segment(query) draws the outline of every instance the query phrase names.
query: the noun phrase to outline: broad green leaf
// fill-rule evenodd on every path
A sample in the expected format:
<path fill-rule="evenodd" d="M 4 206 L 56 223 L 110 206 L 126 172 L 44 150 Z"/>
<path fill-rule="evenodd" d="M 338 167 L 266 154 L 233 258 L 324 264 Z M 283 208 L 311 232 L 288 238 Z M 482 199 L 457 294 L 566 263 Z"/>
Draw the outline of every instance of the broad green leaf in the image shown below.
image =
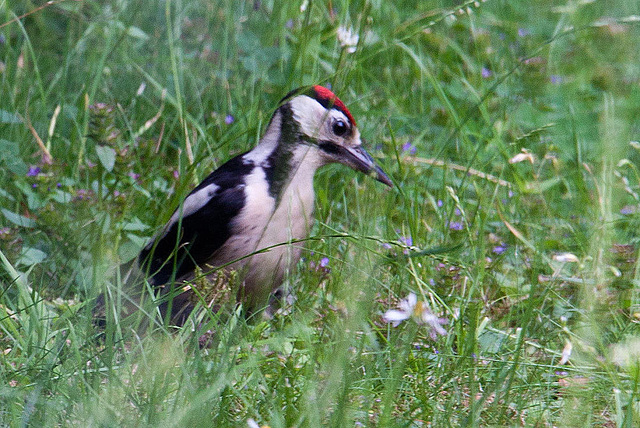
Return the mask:
<path fill-rule="evenodd" d="M 135 217 L 133 219 L 123 225 L 122 228 L 123 230 L 132 231 L 143 231 L 149 229 L 148 225 L 143 223 L 139 218 Z"/>
<path fill-rule="evenodd" d="M 0 189 L 0 196 L 1 196 L 9 200 L 10 201 L 15 201 L 15 198 L 9 193 L 5 190 L 1 188 Z"/>
<path fill-rule="evenodd" d="M 97 145 L 96 148 L 96 152 L 100 161 L 103 166 L 108 172 L 112 171 L 115 164 L 116 153 L 114 149 L 106 146 Z"/>
<path fill-rule="evenodd" d="M 23 161 L 20 156 L 20 151 L 18 143 L 0 138 L 0 153 L 3 153 L 0 157 L 0 164 L 4 164 L 11 172 L 17 175 L 25 175 L 28 169 L 27 165 Z"/>
<path fill-rule="evenodd" d="M 50 198 L 53 200 L 59 203 L 66 203 L 70 202 L 73 198 L 73 197 L 70 193 L 62 191 L 58 189 L 56 189 L 51 193 Z"/>
<path fill-rule="evenodd" d="M 18 264 L 26 265 L 27 266 L 31 266 L 40 263 L 47 258 L 47 254 L 39 249 L 28 247 L 22 249 L 20 256 L 18 260 Z"/>
<path fill-rule="evenodd" d="M 35 227 L 37 223 L 33 219 L 17 214 L 6 209 L 2 207 L 1 211 L 6 218 L 11 222 L 19 226 L 24 227 Z"/>
<path fill-rule="evenodd" d="M 0 123 L 4 123 L 13 124 L 22 123 L 22 121 L 19 116 L 13 113 L 3 110 L 0 109 Z"/>
<path fill-rule="evenodd" d="M 121 263 L 125 263 L 130 261 L 134 259 L 140 252 L 147 242 L 147 238 L 143 238 L 136 236 L 132 234 L 127 234 L 127 239 L 122 242 L 118 249 L 118 254 L 120 258 Z"/>
<path fill-rule="evenodd" d="M 37 193 L 33 191 L 31 185 L 24 181 L 16 181 L 15 185 L 22 193 L 26 198 L 27 202 L 27 206 L 29 210 L 37 210 L 42 207 L 44 203 L 41 197 Z"/>

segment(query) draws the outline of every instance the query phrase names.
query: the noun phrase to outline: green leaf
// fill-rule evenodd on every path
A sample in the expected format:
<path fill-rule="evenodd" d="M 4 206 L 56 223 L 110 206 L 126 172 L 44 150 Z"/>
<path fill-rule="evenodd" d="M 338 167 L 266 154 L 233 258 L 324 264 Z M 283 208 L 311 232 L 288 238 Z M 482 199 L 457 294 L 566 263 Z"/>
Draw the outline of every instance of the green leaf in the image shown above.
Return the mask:
<path fill-rule="evenodd" d="M 106 146 L 102 146 L 98 145 L 96 148 L 96 152 L 100 161 L 100 162 L 107 171 L 110 172 L 112 171 L 115 164 L 115 160 L 116 154 L 115 150 L 111 148 Z"/>
<path fill-rule="evenodd" d="M 3 110 L 0 109 L 0 123 L 16 124 L 21 123 L 23 122 L 20 118 L 20 117 L 13 113 Z"/>
<path fill-rule="evenodd" d="M 70 193 L 62 191 L 58 189 L 56 189 L 50 194 L 50 199 L 62 204 L 70 202 L 73 198 L 73 197 Z"/>
<path fill-rule="evenodd" d="M 0 188 L 0 196 L 1 196 L 7 199 L 12 202 L 16 200 L 15 199 L 11 194 L 4 190 L 5 189 Z"/>
<path fill-rule="evenodd" d="M 139 28 L 134 26 L 129 26 L 126 31 L 129 36 L 142 40 L 148 40 L 149 36 L 143 31 Z"/>
<path fill-rule="evenodd" d="M 26 247 L 21 250 L 20 258 L 18 260 L 18 264 L 29 266 L 35 265 L 40 263 L 47 258 L 47 254 L 44 252 L 35 248 Z"/>
<path fill-rule="evenodd" d="M 142 249 L 147 243 L 148 239 L 139 237 L 132 234 L 127 234 L 128 239 L 124 240 L 118 249 L 118 254 L 120 258 L 120 263 L 125 263 L 130 261 L 137 257 Z"/>
<path fill-rule="evenodd" d="M 20 157 L 20 151 L 18 143 L 0 138 L 0 153 L 4 154 L 0 158 L 0 163 L 4 163 L 11 172 L 17 175 L 22 175 L 26 174 L 28 168 L 27 166 Z"/>
<path fill-rule="evenodd" d="M 26 198 L 27 202 L 27 206 L 29 210 L 38 210 L 44 205 L 44 201 L 42 199 L 37 193 L 33 191 L 31 186 L 27 183 L 23 181 L 17 181 L 14 186 L 19 189 Z"/>
<path fill-rule="evenodd" d="M 1 211 L 6 218 L 11 222 L 19 226 L 23 227 L 27 227 L 31 228 L 36 226 L 36 222 L 32 219 L 15 213 L 8 210 L 2 207 Z"/>
<path fill-rule="evenodd" d="M 125 223 L 122 227 L 123 230 L 130 231 L 144 231 L 150 228 L 148 225 L 143 223 L 139 218 L 135 217 L 133 219 L 128 222 Z"/>

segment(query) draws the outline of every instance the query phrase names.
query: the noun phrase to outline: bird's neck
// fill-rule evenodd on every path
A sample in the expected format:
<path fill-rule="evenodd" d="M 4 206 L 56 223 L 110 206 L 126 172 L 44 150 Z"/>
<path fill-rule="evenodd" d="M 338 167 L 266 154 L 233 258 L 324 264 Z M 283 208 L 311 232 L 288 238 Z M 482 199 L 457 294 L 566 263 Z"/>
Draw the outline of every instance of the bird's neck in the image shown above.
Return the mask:
<path fill-rule="evenodd" d="M 263 168 L 269 183 L 269 194 L 279 201 L 284 193 L 288 190 L 301 188 L 297 191 L 306 191 L 313 192 L 313 176 L 315 172 L 323 163 L 316 146 L 303 141 L 291 115 L 291 111 L 287 105 L 282 105 L 275 113 L 263 137 L 257 147 L 250 152 L 247 157 Z M 307 191 L 304 187 L 310 187 Z"/>

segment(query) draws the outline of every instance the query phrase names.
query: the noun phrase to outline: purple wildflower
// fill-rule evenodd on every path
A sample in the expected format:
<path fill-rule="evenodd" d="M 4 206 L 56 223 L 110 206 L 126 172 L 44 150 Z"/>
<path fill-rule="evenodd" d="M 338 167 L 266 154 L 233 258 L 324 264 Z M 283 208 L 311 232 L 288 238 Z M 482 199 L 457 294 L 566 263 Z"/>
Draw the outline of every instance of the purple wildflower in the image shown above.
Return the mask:
<path fill-rule="evenodd" d="M 409 236 L 405 237 L 401 237 L 397 240 L 402 244 L 403 244 L 407 246 L 412 246 L 413 244 L 412 238 Z"/>
<path fill-rule="evenodd" d="M 391 249 L 392 247 L 393 246 L 389 243 L 385 242 L 386 243 L 382 243 L 382 247 L 386 249 Z"/>
<path fill-rule="evenodd" d="M 437 202 L 437 207 L 442 207 L 443 205 L 443 201 L 440 199 L 438 199 Z"/>
<path fill-rule="evenodd" d="M 58 182 L 57 184 L 56 182 L 56 187 L 59 188 L 63 187 L 62 186 L 62 183 Z"/>
<path fill-rule="evenodd" d="M 630 215 L 635 213 L 636 212 L 636 208 L 633 206 L 627 205 L 620 209 L 620 213 L 623 215 Z"/>
<path fill-rule="evenodd" d="M 133 172 L 129 172 L 128 175 L 130 177 L 137 181 L 139 178 L 140 176 L 141 175 Z"/>
<path fill-rule="evenodd" d="M 493 253 L 499 255 L 503 254 L 506 250 L 506 245 L 502 244 L 495 246 L 492 250 Z"/>
<path fill-rule="evenodd" d="M 234 116 L 231 115 L 231 114 L 227 114 L 225 118 L 225 124 L 229 125 L 233 123 L 235 120 Z"/>
<path fill-rule="evenodd" d="M 519 28 L 518 31 L 518 36 L 521 37 L 525 37 L 531 34 L 529 30 L 523 28 Z"/>
<path fill-rule="evenodd" d="M 325 257 L 324 257 L 320 260 L 319 265 L 320 267 L 324 268 L 328 266 L 329 264 L 329 258 Z"/>
<path fill-rule="evenodd" d="M 412 155 L 416 153 L 417 148 L 409 141 L 407 141 L 402 147 L 402 152 L 407 152 Z"/>
<path fill-rule="evenodd" d="M 292 29 L 294 25 L 294 23 L 293 19 L 289 19 L 285 24 L 285 27 L 289 29 Z"/>
<path fill-rule="evenodd" d="M 492 72 L 491 70 L 485 67 L 483 67 L 481 71 L 481 76 L 486 79 L 487 78 L 491 77 L 493 73 Z"/>
<path fill-rule="evenodd" d="M 42 170 L 38 167 L 30 166 L 26 175 L 29 177 L 34 177 L 39 175 L 41 171 Z"/>
<path fill-rule="evenodd" d="M 460 216 L 461 214 L 461 210 L 459 208 L 455 208 L 454 213 L 456 216 Z"/>
<path fill-rule="evenodd" d="M 35 183 L 33 183 L 32 186 L 32 188 L 36 188 L 39 186 Z"/>
<path fill-rule="evenodd" d="M 563 79 L 562 76 L 556 75 L 551 75 L 550 78 L 550 82 L 553 84 L 558 84 L 562 83 Z"/>
<path fill-rule="evenodd" d="M 84 189 L 78 189 L 76 193 L 76 199 L 80 200 L 89 199 L 90 193 L 88 190 Z"/>
<path fill-rule="evenodd" d="M 9 227 L 3 227 L 1 228 L 0 229 L 0 239 L 6 239 L 10 236 L 11 230 Z"/>
<path fill-rule="evenodd" d="M 462 222 L 456 221 L 449 223 L 449 228 L 452 230 L 460 231 L 463 230 L 463 226 Z"/>

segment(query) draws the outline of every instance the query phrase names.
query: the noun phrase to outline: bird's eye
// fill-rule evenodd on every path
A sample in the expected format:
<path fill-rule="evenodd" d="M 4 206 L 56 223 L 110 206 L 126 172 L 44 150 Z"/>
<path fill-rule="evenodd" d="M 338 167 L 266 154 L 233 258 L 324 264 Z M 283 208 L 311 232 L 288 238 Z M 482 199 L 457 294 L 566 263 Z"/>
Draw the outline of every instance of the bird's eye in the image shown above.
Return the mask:
<path fill-rule="evenodd" d="M 333 133 L 337 136 L 342 136 L 347 133 L 348 129 L 348 127 L 346 123 L 342 120 L 337 120 L 332 124 L 332 129 Z"/>

